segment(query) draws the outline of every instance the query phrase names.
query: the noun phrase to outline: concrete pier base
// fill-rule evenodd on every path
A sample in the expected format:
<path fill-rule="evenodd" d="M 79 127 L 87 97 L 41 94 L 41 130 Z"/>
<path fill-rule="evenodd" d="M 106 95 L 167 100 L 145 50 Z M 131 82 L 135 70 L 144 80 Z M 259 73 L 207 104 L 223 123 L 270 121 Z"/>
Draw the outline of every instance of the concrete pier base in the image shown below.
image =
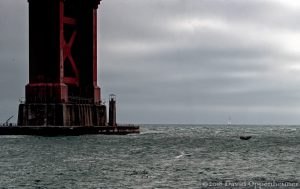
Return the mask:
<path fill-rule="evenodd" d="M 74 136 L 92 134 L 113 135 L 140 134 L 139 126 L 136 126 L 130 125 L 128 126 L 120 126 L 116 127 L 106 126 L 92 126 L 88 127 L 84 126 L 73 126 L 75 127 L 67 126 L 62 126 L 64 127 L 58 126 L 10 126 L 0 127 L 0 135 L 27 135 L 48 136 Z"/>
<path fill-rule="evenodd" d="M 34 103 L 26 104 L 19 104 L 18 122 L 18 126 L 107 126 L 107 118 L 106 107 L 105 105 L 85 104 L 81 104 L 53 103 Z"/>

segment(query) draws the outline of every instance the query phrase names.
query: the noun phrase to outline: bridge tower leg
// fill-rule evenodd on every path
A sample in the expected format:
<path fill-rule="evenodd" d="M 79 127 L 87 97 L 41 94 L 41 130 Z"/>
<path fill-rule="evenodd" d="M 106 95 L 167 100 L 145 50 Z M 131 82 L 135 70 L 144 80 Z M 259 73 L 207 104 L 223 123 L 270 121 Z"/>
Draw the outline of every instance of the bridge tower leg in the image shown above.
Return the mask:
<path fill-rule="evenodd" d="M 29 84 L 26 85 L 26 102 L 19 105 L 18 125 L 23 126 L 39 126 L 43 125 L 48 126 L 99 126 L 107 124 L 106 106 L 101 104 L 101 94 L 100 89 L 97 84 L 97 10 L 101 0 L 28 0 L 29 4 Z"/>

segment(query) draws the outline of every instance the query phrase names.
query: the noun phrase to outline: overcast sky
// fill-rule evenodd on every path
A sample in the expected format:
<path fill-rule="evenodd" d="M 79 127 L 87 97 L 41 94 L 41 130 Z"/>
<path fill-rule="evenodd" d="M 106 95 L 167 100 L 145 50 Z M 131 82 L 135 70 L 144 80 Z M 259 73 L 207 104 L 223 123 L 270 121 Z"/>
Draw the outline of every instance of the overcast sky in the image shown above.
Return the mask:
<path fill-rule="evenodd" d="M 300 124 L 300 0 L 103 0 L 99 7 L 98 38 L 99 71 L 98 78 L 102 91 L 103 98 L 108 99 L 108 94 L 113 93 L 117 94 L 118 122 L 125 123 L 192 123 L 196 124 L 215 123 L 226 123 L 230 115 L 233 123 L 242 124 Z M 24 97 L 25 86 L 28 82 L 28 4 L 26 0 L 0 0 L 0 122 L 4 122 L 11 114 L 17 117 L 19 98 Z"/>

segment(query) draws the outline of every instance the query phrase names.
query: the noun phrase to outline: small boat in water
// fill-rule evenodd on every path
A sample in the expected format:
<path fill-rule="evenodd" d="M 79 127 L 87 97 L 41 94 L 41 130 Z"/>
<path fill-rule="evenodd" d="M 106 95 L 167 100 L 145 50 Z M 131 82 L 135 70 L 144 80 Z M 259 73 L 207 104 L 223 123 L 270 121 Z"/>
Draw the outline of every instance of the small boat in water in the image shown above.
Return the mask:
<path fill-rule="evenodd" d="M 228 118 L 227 124 L 228 126 L 232 124 L 231 117 L 230 115 Z"/>
<path fill-rule="evenodd" d="M 240 139 L 243 140 L 248 140 L 252 138 L 252 136 L 240 136 Z"/>

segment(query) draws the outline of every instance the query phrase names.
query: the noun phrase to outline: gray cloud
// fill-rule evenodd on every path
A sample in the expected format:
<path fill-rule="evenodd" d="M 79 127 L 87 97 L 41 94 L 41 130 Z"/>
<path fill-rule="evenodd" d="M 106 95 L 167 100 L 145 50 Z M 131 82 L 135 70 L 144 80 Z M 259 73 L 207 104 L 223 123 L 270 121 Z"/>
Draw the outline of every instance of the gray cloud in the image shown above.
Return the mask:
<path fill-rule="evenodd" d="M 299 116 L 300 112 L 300 68 L 299 64 L 300 56 L 300 31 L 298 22 L 300 17 L 300 4 L 292 0 L 268 0 L 264 1 L 256 0 L 249 1 L 233 0 L 147 0 L 143 1 L 133 0 L 108 0 L 102 2 L 99 8 L 99 81 L 105 99 L 111 92 L 118 94 L 118 122 L 151 123 L 225 123 L 230 114 L 234 123 L 279 123 L 296 124 L 300 122 Z M 27 2 L 22 0 L 15 1 L 3 0 L 0 4 L 0 78 L 1 94 L 0 119 L 5 119 L 12 112 L 17 112 L 18 99 L 24 95 L 24 87 L 28 79 L 28 35 Z"/>
<path fill-rule="evenodd" d="M 28 37 L 27 2 L 22 0 L 10 1 L 5 0 L 0 2 L 0 66 L 0 85 L 1 89 L 0 96 L 0 122 L 3 122 L 7 119 L 12 115 L 14 115 L 16 121 L 19 99 L 24 95 L 25 85 L 28 79 Z"/>
<path fill-rule="evenodd" d="M 296 116 L 299 111 L 299 90 L 297 86 L 299 79 L 297 69 L 293 69 L 299 59 L 296 42 L 299 38 L 298 33 L 299 28 L 296 24 L 299 17 L 299 9 L 293 9 L 286 3 L 278 1 L 240 1 L 234 0 L 228 1 L 214 0 L 188 1 L 133 1 L 117 1 L 103 2 L 100 15 L 102 20 L 101 30 L 103 75 L 102 80 L 105 90 L 111 91 L 116 90 L 120 96 L 120 106 L 127 108 L 120 112 L 121 119 L 130 121 L 137 120 L 143 122 L 174 122 L 221 123 L 226 121 L 228 115 L 232 114 L 237 122 L 246 123 L 293 123 L 297 118 L 291 119 L 292 115 Z"/>

